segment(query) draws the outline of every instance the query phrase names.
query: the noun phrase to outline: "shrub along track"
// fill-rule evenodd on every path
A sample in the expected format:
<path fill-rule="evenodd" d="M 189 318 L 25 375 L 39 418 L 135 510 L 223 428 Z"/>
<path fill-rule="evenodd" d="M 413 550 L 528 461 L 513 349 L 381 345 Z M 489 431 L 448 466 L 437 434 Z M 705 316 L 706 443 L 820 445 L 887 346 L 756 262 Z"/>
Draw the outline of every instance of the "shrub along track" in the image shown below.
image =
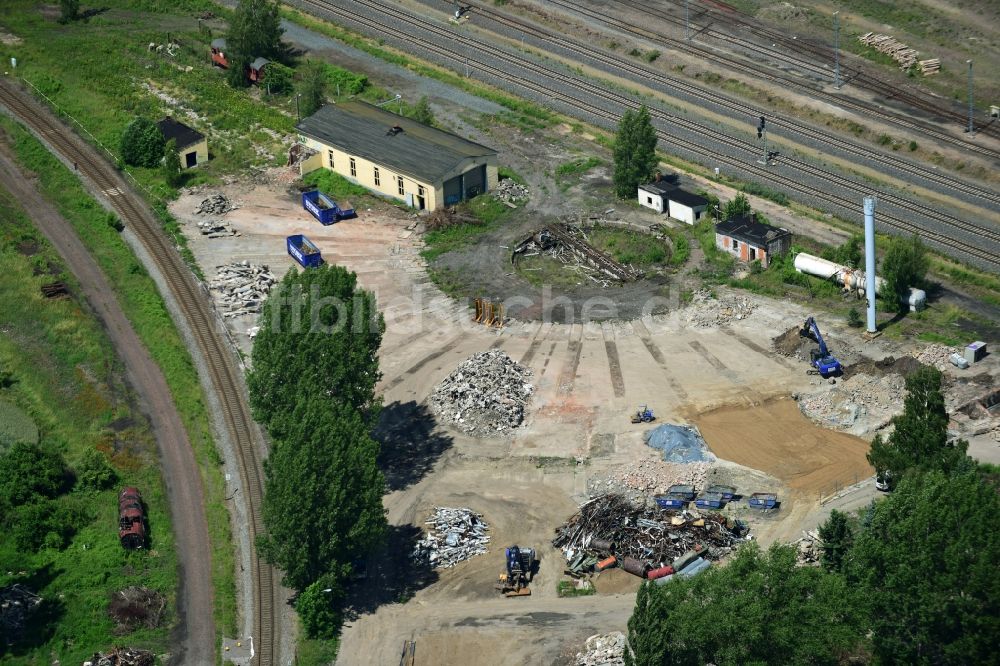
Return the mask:
<path fill-rule="evenodd" d="M 255 441 L 257 431 L 249 410 L 233 355 L 219 333 L 206 296 L 147 206 L 142 203 L 121 174 L 100 155 L 97 149 L 66 128 L 28 94 L 7 79 L 0 79 L 0 101 L 31 130 L 46 141 L 67 159 L 77 164 L 80 172 L 94 183 L 110 201 L 121 218 L 140 239 L 168 286 L 196 343 L 205 368 L 223 411 L 225 423 L 237 454 L 249 520 L 251 576 L 254 589 L 254 645 L 257 665 L 277 664 L 279 631 L 277 614 L 281 607 L 280 577 L 274 569 L 258 558 L 253 544 L 262 529 L 263 473 L 260 442 Z M 206 617 L 181 616 L 189 627 L 211 622 L 211 604 Z M 172 507 L 175 520 L 183 520 L 183 506 Z M 214 644 L 205 652 L 215 658 Z M 182 562 L 189 553 L 180 552 L 179 557 Z M 187 594 L 199 594 L 188 585 Z M 168 488 L 174 480 L 166 478 Z M 212 585 L 206 584 L 209 596 Z"/>
<path fill-rule="evenodd" d="M 462 63 L 487 76 L 517 87 L 613 126 L 617 124 L 621 113 L 598 105 L 602 103 L 635 110 L 641 105 L 630 97 L 572 75 L 509 53 L 470 34 L 457 41 L 452 30 L 404 11 L 388 11 L 387 4 L 374 0 L 354 0 L 347 9 L 327 0 L 298 0 L 293 4 L 329 20 L 331 15 L 360 25 L 375 35 L 393 37 L 413 48 L 421 49 L 458 66 Z M 860 194 L 870 189 L 840 175 L 800 160 L 781 158 L 789 175 L 733 155 L 756 153 L 757 148 L 686 119 L 650 108 L 652 118 L 669 126 L 680 127 L 700 138 L 698 143 L 657 129 L 659 140 L 697 155 L 709 156 L 716 162 L 732 167 L 745 174 L 824 203 L 843 215 L 849 216 L 858 213 Z M 1000 253 L 993 249 L 1000 243 L 1000 234 L 989 228 L 884 192 L 879 199 L 896 205 L 903 213 L 924 218 L 916 224 L 891 211 L 879 212 L 878 224 L 906 234 L 918 234 L 927 242 L 965 261 L 973 261 L 994 271 L 1000 264 Z M 823 186 L 809 185 L 800 177 L 806 173 Z M 853 196 L 849 197 L 835 191 L 847 188 Z M 531 72 L 532 80 L 519 74 L 518 70 Z M 401 29 L 392 23 L 406 21 L 406 29 Z M 420 33 L 432 35 L 433 39 L 423 38 Z"/>

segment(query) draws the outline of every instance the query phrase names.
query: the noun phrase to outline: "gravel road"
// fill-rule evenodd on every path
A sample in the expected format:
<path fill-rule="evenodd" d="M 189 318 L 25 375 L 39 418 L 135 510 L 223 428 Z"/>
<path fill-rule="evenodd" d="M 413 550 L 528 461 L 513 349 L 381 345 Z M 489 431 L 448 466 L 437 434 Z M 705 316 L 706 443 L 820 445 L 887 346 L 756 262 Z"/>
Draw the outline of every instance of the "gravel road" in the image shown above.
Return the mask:
<path fill-rule="evenodd" d="M 198 469 L 187 434 L 161 370 L 153 360 L 124 313 L 106 276 L 91 256 L 71 225 L 35 187 L 31 176 L 21 171 L 16 164 L 6 141 L 0 141 L 0 179 L 55 248 L 79 282 L 85 297 L 102 323 L 125 366 L 129 383 L 136 392 L 142 408 L 149 418 L 157 440 L 163 477 L 169 498 L 179 565 L 179 585 L 176 610 L 177 622 L 171 642 L 174 664 L 209 664 L 215 661 L 215 629 L 213 617 L 213 588 L 210 574 L 211 556 L 204 506 L 203 490 Z"/>

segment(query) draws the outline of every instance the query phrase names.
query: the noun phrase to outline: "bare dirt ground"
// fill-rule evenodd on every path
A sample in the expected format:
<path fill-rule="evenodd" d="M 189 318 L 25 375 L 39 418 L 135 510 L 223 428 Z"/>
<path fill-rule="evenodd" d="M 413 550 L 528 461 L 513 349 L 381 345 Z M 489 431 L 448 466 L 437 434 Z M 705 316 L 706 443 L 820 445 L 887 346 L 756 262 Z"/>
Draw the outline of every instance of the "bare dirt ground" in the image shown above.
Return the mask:
<path fill-rule="evenodd" d="M 129 383 L 138 395 L 143 412 L 148 416 L 158 445 L 163 476 L 167 489 L 181 575 L 176 607 L 177 625 L 172 642 L 176 663 L 204 664 L 213 662 L 215 653 L 215 628 L 213 620 L 213 588 L 211 582 L 211 557 L 200 474 L 186 431 L 162 373 L 151 357 L 122 310 L 106 277 L 70 225 L 47 199 L 42 197 L 32 181 L 33 175 L 22 172 L 16 163 L 4 135 L 0 139 L 0 176 L 5 186 L 19 201 L 34 223 L 53 245 L 81 285 L 85 298 L 101 321 L 126 369 Z"/>
<path fill-rule="evenodd" d="M 468 305 L 444 297 L 427 279 L 413 216 L 387 206 L 361 207 L 358 218 L 323 228 L 302 208 L 289 175 L 274 173 L 272 184 L 234 184 L 221 190 L 241 206 L 224 217 L 242 235 L 210 240 L 196 232 L 194 210 L 209 190 L 183 194 L 170 208 L 191 240 L 191 248 L 210 279 L 217 264 L 243 260 L 267 264 L 279 276 L 294 265 L 285 252 L 284 236 L 304 232 L 319 246 L 326 260 L 357 272 L 362 285 L 375 293 L 388 323 L 380 356 L 386 409 L 377 434 L 383 445 L 383 464 L 391 492 L 385 498 L 399 562 L 376 570 L 356 602 L 359 614 L 344 631 L 340 664 L 390 662 L 404 639 L 417 639 L 424 654 L 443 664 L 465 664 L 472 654 L 483 664 L 552 663 L 591 632 L 624 629 L 633 598 L 613 580 L 598 584 L 599 596 L 559 600 L 554 589 L 563 569 L 562 555 L 549 545 L 554 528 L 566 520 L 586 496 L 587 480 L 620 464 L 654 456 L 641 437 L 646 427 L 629 424 L 627 414 L 639 403 L 649 403 L 661 422 L 696 423 L 717 408 L 749 408 L 740 419 L 754 423 L 758 453 L 748 452 L 729 434 L 708 436 L 721 456 L 761 466 L 770 476 L 731 462 L 721 461 L 711 480 L 733 480 L 743 492 L 775 490 L 786 500 L 778 514 L 763 517 L 742 510 L 761 542 L 798 537 L 799 521 L 816 508 L 822 484 L 850 485 L 862 471 L 861 440 L 817 430 L 806 436 L 808 422 L 778 408 L 761 408 L 769 399 L 819 389 L 822 380 L 807 375 L 805 363 L 772 353 L 771 340 L 808 314 L 797 305 L 752 296 L 755 308 L 746 319 L 703 328 L 685 307 L 663 316 L 579 324 L 516 321 L 499 331 L 472 324 Z M 438 424 L 423 403 L 434 388 L 462 359 L 495 346 L 533 370 L 535 393 L 524 424 L 510 439 L 478 440 Z M 465 506 L 482 513 L 493 529 L 490 552 L 457 567 L 399 581 L 411 543 L 434 506 Z M 542 564 L 530 599 L 495 599 L 492 587 L 502 563 L 501 548 L 512 543 L 537 547 Z M 855 331 L 833 325 L 825 332 L 834 348 L 860 347 Z M 248 352 L 250 320 L 228 320 L 241 347 Z M 818 441 L 825 451 L 842 439 L 850 457 L 817 455 L 809 446 Z M 763 433 L 775 418 L 780 424 L 769 440 Z M 498 649 L 520 635 L 516 647 Z M 869 352 L 884 354 L 878 341 Z"/>

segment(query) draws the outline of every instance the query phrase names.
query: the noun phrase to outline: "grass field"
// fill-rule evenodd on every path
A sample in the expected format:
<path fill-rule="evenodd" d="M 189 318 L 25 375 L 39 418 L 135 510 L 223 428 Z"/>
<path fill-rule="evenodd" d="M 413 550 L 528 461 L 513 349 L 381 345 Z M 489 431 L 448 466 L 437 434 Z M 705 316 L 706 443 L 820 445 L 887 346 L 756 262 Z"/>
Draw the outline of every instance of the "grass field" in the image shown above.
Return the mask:
<path fill-rule="evenodd" d="M 36 232 L 5 190 L 0 189 L 0 330 L 0 366 L 7 378 L 0 387 L 0 399 L 20 408 L 39 426 L 42 446 L 60 452 L 70 466 L 78 464 L 86 451 L 96 449 L 108 453 L 121 483 L 139 487 L 147 504 L 152 539 L 149 551 L 125 552 L 118 543 L 116 487 L 101 491 L 75 489 L 55 500 L 84 516 L 65 548 L 42 548 L 38 553 L 19 552 L 9 532 L 0 533 L 0 587 L 20 581 L 45 599 L 37 624 L 26 634 L 25 641 L 8 651 L 0 641 L 0 659 L 4 664 L 81 663 L 96 650 L 126 643 L 165 652 L 177 578 L 176 562 L 165 490 L 156 465 L 156 446 L 144 416 L 135 405 L 124 379 L 120 362 L 108 352 L 110 343 L 93 315 L 75 299 L 48 300 L 41 296 L 39 285 L 57 279 L 66 281 L 74 293 L 80 293 L 71 277 L 62 272 L 57 255 Z M 112 591 L 139 584 L 161 592 L 170 600 L 168 615 L 160 628 L 142 630 L 123 636 L 113 636 L 107 605 Z"/>
<path fill-rule="evenodd" d="M 0 119 L 0 125 L 11 134 L 17 157 L 23 165 L 38 174 L 39 188 L 70 222 L 116 289 L 116 295 L 138 334 L 163 372 L 183 420 L 201 470 L 206 494 L 206 511 L 212 543 L 217 626 L 221 632 L 235 630 L 236 615 L 234 558 L 227 511 L 224 502 L 224 483 L 220 470 L 221 459 L 215 448 L 197 373 L 185 346 L 170 317 L 153 281 L 117 232 L 108 222 L 109 214 L 92 199 L 74 176 L 35 139 L 22 128 L 4 117 Z"/>

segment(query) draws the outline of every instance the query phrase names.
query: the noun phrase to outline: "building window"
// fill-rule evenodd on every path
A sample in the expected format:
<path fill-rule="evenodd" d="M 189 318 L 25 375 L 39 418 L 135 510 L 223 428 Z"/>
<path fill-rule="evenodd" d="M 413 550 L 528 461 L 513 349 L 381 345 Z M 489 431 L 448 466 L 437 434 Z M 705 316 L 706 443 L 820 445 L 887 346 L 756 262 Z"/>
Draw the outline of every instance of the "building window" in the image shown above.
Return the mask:
<path fill-rule="evenodd" d="M 328 166 L 330 169 L 334 169 L 334 153 L 332 150 L 328 150 Z"/>
<path fill-rule="evenodd" d="M 652 205 L 653 203 L 652 197 L 647 196 L 647 204 L 648 204 Z"/>
<path fill-rule="evenodd" d="M 402 176 L 397 177 L 398 193 L 401 196 L 405 194 L 404 185 L 404 180 Z"/>
<path fill-rule="evenodd" d="M 749 259 L 751 262 L 756 260 L 756 248 L 750 247 L 749 250 Z"/>
<path fill-rule="evenodd" d="M 734 251 L 738 251 L 739 247 L 739 243 L 737 239 L 732 239 L 732 248 Z"/>
<path fill-rule="evenodd" d="M 425 190 L 423 186 L 418 186 L 418 196 L 422 197 L 425 196 Z"/>
<path fill-rule="evenodd" d="M 357 177 L 356 162 L 354 157 L 350 158 L 350 175 L 353 177 Z"/>
<path fill-rule="evenodd" d="M 380 171 L 378 167 L 374 167 L 374 183 L 376 186 L 380 186 Z"/>

